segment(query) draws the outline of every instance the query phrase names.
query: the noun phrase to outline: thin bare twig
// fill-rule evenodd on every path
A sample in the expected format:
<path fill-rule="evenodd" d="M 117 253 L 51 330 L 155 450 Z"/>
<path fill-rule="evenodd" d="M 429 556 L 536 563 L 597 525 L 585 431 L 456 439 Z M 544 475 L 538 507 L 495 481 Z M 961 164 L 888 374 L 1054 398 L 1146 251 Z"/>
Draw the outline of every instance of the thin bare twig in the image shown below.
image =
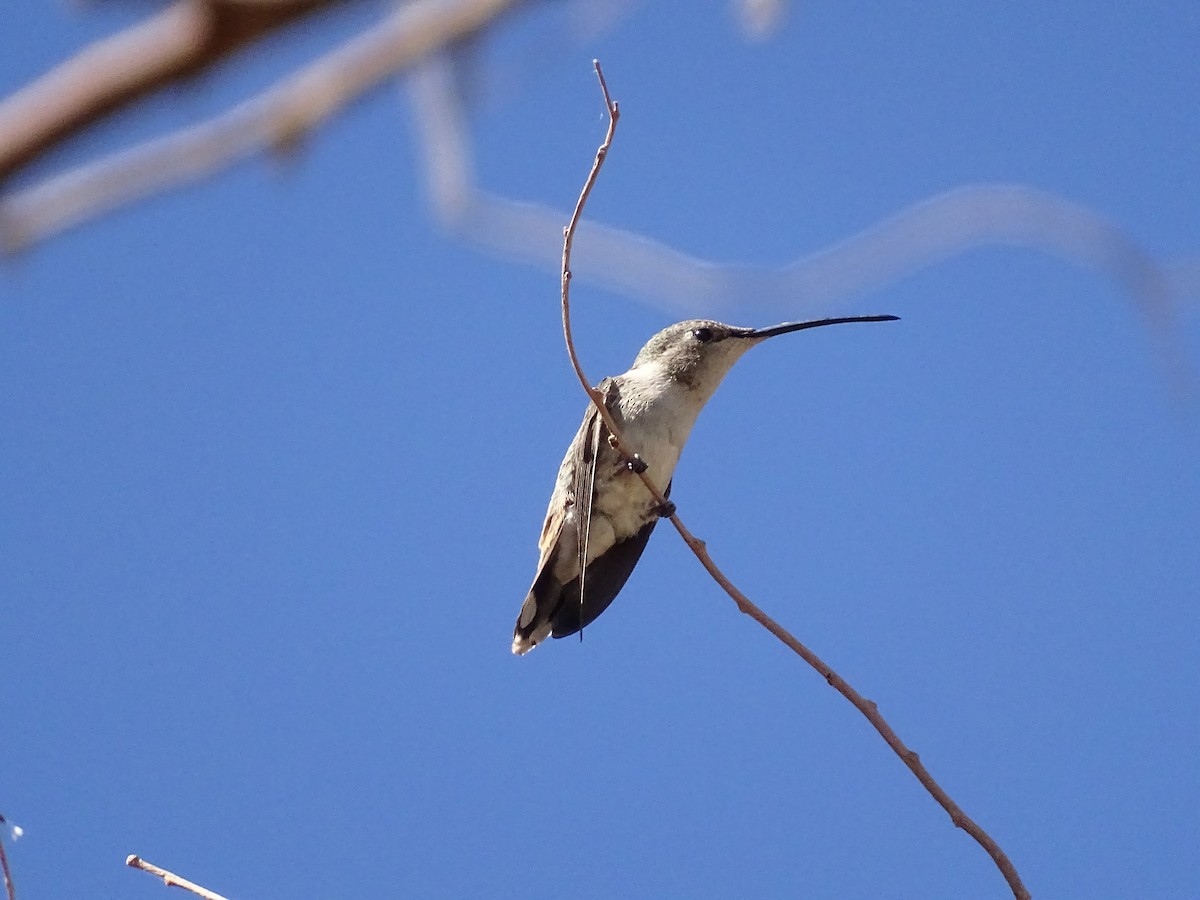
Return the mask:
<path fill-rule="evenodd" d="M 619 430 L 599 391 L 591 386 L 577 357 L 570 325 L 569 291 L 571 278 L 570 261 L 575 233 L 584 207 L 611 145 L 619 115 L 619 106 L 611 98 L 598 60 L 593 59 L 593 65 L 600 83 L 609 121 L 604 141 L 597 150 L 594 160 L 569 222 L 564 231 L 561 271 L 562 320 L 565 339 L 573 368 L 583 388 L 597 408 L 600 416 L 611 436 L 615 447 L 619 446 Z M 663 500 L 656 493 L 656 499 Z"/>
<path fill-rule="evenodd" d="M 708 572 L 735 602 L 742 613 L 747 614 L 803 659 L 861 712 L 926 789 L 951 817 L 952 823 L 972 836 L 993 859 L 1017 900 L 1029 900 L 1030 896 L 1011 861 L 994 839 L 959 807 L 922 764 L 917 753 L 908 748 L 879 712 L 876 704 L 861 695 L 819 657 L 745 596 L 723 573 L 708 554 L 705 543 L 690 532 L 676 513 L 669 517 L 682 538 Z M 577 376 L 611 434 L 610 441 L 615 449 L 623 453 L 620 433 L 599 392 L 590 385 L 578 360 L 570 327 L 569 288 L 571 277 L 569 265 L 573 239 L 584 206 L 610 148 L 619 114 L 618 104 L 612 101 L 599 62 L 593 60 L 609 116 L 609 122 L 604 141 L 598 150 L 569 223 L 564 231 L 561 302 L 564 334 L 570 359 Z M 666 498 L 643 470 L 639 475 L 657 504 L 666 504 Z"/>
<path fill-rule="evenodd" d="M 161 878 L 168 887 L 173 886 L 180 887 L 208 900 L 226 900 L 226 898 L 220 895 L 166 870 L 145 861 L 136 855 L 129 855 L 125 865 L 145 871 Z"/>
<path fill-rule="evenodd" d="M 15 889 L 2 837 L 0 837 L 0 869 L 3 875 L 4 883 L 8 900 L 15 900 L 16 896 Z M 0 815 L 0 823 L 5 820 Z"/>

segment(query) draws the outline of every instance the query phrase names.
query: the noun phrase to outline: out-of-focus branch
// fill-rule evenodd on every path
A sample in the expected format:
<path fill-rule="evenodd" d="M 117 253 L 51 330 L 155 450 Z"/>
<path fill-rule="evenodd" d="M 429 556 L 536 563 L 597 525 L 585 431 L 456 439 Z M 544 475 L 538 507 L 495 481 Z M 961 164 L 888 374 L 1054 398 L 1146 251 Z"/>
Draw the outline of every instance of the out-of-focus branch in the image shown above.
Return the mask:
<path fill-rule="evenodd" d="M 161 878 L 165 885 L 180 887 L 208 900 L 226 900 L 226 898 L 175 874 L 143 860 L 138 855 L 129 855 L 126 860 L 126 866 L 140 869 Z"/>
<path fill-rule="evenodd" d="M 13 252 L 80 221 L 171 186 L 204 176 L 253 153 L 289 146 L 334 113 L 376 85 L 426 57 L 482 30 L 524 0 L 418 0 L 404 5 L 385 20 L 257 96 L 208 121 L 89 164 L 0 199 L 0 250 Z M 248 8 L 267 14 L 274 5 L 253 3 Z"/>
<path fill-rule="evenodd" d="M 277 0 L 267 3 L 238 0 L 176 0 L 170 6 L 133 27 L 90 46 L 0 103 L 0 185 L 30 162 L 94 122 L 171 83 L 190 77 L 211 67 L 236 50 L 323 7 L 334 5 L 344 0 Z"/>
<path fill-rule="evenodd" d="M 1118 225 L 1085 206 L 1027 185 L 987 183 L 962 186 L 913 204 L 842 241 L 778 267 L 756 267 L 699 258 L 639 233 L 586 221 L 580 223 L 572 267 L 573 276 L 686 316 L 734 314 L 774 319 L 823 316 L 848 307 L 853 300 L 923 268 L 983 245 L 1017 246 L 1048 253 L 1107 278 L 1126 293 L 1144 318 L 1175 394 L 1187 400 L 1196 380 L 1177 316 L 1181 299 L 1200 300 L 1200 258 L 1160 263 Z M 455 89 L 451 58 L 442 56 L 422 65 L 411 82 L 433 207 L 443 225 L 453 233 L 495 253 L 551 271 L 559 269 L 558 240 L 566 212 L 489 193 L 475 182 L 471 140 L 461 97 Z"/>
<path fill-rule="evenodd" d="M 175 0 L 169 6 L 137 24 L 89 46 L 22 89 L 0 101 L 0 186 L 17 172 L 64 141 L 116 111 L 132 105 L 157 90 L 210 69 L 232 53 L 315 12 L 343 4 L 348 0 Z M 759 38 L 776 30 L 782 17 L 783 0 L 738 0 L 734 3 L 746 33 Z M 598 3 L 589 15 L 602 15 L 609 3 Z"/>

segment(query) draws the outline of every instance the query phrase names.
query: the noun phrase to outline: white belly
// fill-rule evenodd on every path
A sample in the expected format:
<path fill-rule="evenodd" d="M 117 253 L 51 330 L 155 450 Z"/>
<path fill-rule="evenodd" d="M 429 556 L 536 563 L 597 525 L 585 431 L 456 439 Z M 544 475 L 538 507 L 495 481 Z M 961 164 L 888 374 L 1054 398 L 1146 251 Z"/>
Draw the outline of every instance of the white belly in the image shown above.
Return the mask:
<path fill-rule="evenodd" d="M 654 398 L 653 402 L 640 402 L 623 390 L 624 427 L 622 431 L 623 449 L 627 452 L 636 452 L 647 465 L 646 474 L 661 492 L 665 492 L 671 481 L 684 444 L 696 419 L 685 392 L 674 390 L 644 393 Z M 638 475 L 626 469 L 610 448 L 601 448 L 601 463 L 596 472 L 597 481 L 588 548 L 588 560 L 605 551 L 616 541 L 627 539 L 656 517 L 655 501 Z"/>

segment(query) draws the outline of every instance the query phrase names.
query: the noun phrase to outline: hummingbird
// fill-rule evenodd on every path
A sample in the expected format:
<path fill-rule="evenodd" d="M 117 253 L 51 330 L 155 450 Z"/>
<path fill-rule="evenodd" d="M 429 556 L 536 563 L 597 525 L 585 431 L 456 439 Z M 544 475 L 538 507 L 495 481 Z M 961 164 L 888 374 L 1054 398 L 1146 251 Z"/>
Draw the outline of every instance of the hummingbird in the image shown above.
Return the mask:
<path fill-rule="evenodd" d="M 583 630 L 609 606 L 632 573 L 659 518 L 674 515 L 674 504 L 669 500 L 674 470 L 697 417 L 733 365 L 748 349 L 772 337 L 806 329 L 844 323 L 894 321 L 898 316 L 874 315 L 791 322 L 760 329 L 738 327 L 710 320 L 685 320 L 660 331 L 641 349 L 627 373 L 603 379 L 597 388 L 620 433 L 621 450 L 615 448 L 597 408 L 591 403 L 560 467 L 539 542 L 540 557 L 533 583 L 520 609 L 512 644 L 513 654 L 523 655 L 549 636 L 561 638 Z M 641 479 L 642 471 L 662 490 L 667 504 L 658 504 Z"/>

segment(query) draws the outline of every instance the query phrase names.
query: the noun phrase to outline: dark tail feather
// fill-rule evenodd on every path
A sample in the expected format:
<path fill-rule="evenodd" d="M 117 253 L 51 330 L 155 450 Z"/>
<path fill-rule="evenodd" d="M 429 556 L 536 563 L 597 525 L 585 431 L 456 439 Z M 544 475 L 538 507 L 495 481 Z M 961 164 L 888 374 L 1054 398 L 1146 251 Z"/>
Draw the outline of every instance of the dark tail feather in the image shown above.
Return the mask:
<path fill-rule="evenodd" d="M 548 563 L 543 567 L 525 600 L 515 628 L 512 649 L 515 654 L 523 655 L 550 635 L 557 638 L 569 636 L 588 626 L 608 608 L 627 581 L 640 558 L 657 523 L 654 517 L 629 539 L 619 542 L 591 562 L 587 567 L 583 602 L 580 601 L 580 582 L 578 577 L 563 586 L 552 577 L 553 565 Z M 669 497 L 671 484 L 664 494 Z"/>
<path fill-rule="evenodd" d="M 552 576 L 553 565 L 545 565 L 533 584 L 522 605 L 514 631 L 512 652 L 517 655 L 524 655 L 548 636 L 552 631 L 551 620 L 555 611 L 561 603 L 562 587 Z"/>
<path fill-rule="evenodd" d="M 578 578 L 563 587 L 558 605 L 551 618 L 553 638 L 562 638 L 575 633 L 590 624 L 606 610 L 626 583 L 640 558 L 657 522 L 657 518 L 650 520 L 635 536 L 616 544 L 587 566 L 583 603 L 580 602 L 580 583 Z"/>

